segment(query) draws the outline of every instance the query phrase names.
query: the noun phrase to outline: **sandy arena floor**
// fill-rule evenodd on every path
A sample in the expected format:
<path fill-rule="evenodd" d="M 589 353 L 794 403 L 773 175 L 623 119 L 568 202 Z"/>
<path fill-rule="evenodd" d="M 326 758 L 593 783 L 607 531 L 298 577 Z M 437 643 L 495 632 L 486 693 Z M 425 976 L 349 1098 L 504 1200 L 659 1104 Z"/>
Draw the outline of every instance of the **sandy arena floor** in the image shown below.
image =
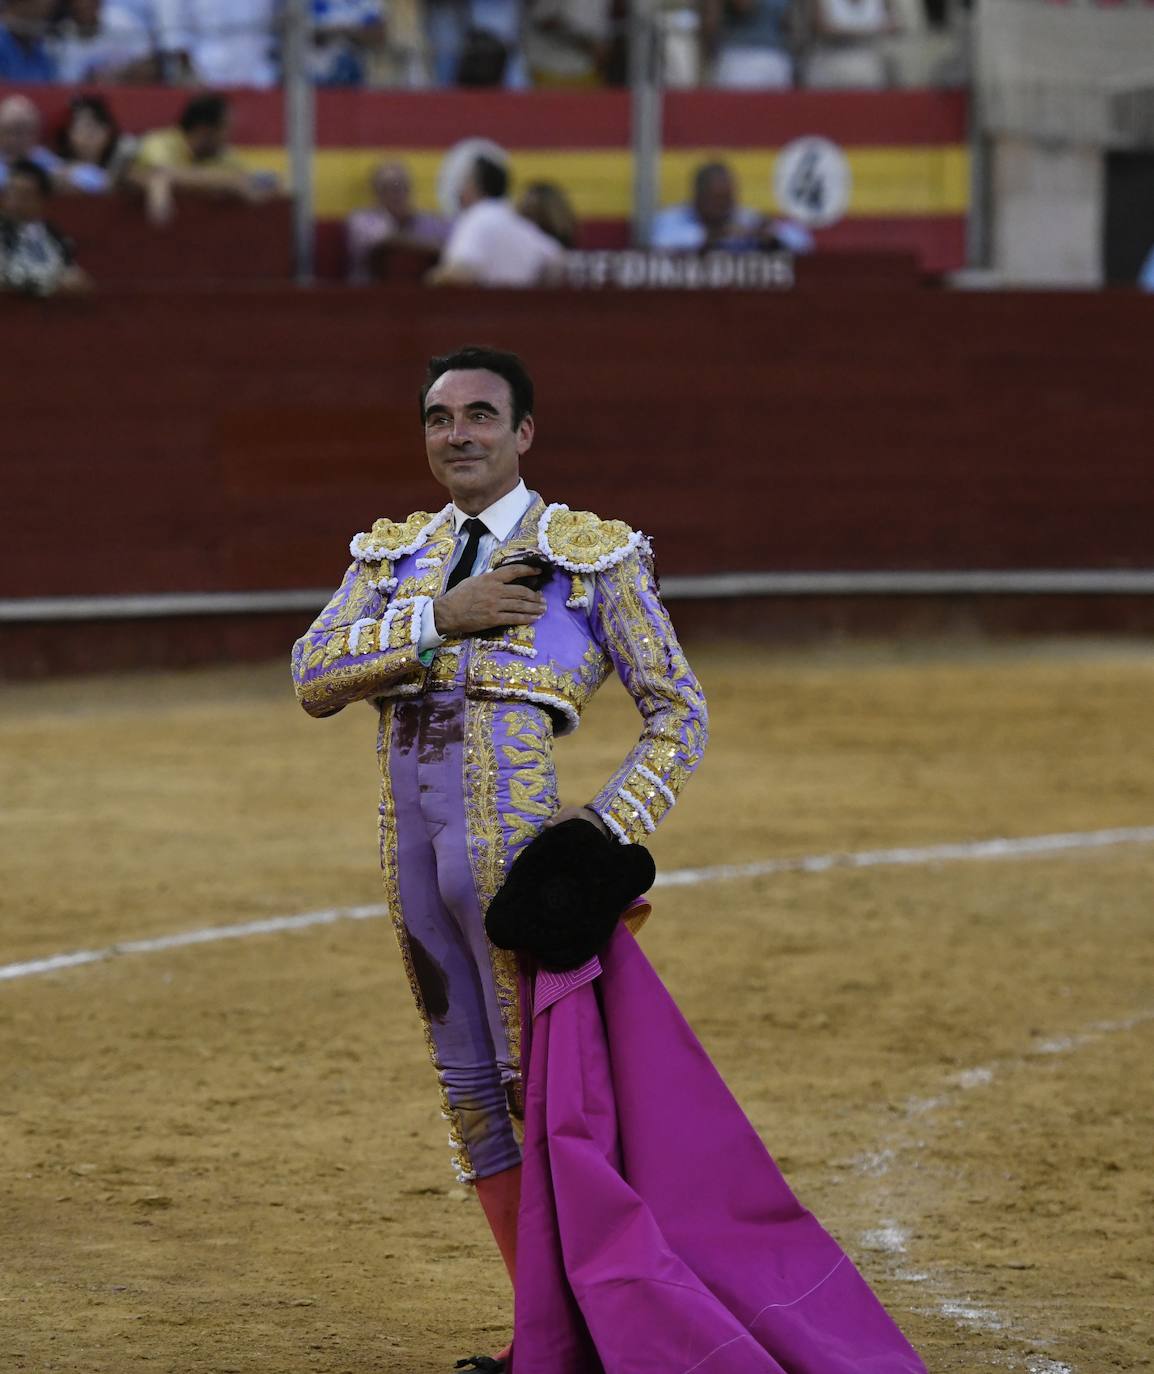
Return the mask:
<path fill-rule="evenodd" d="M 661 891 L 643 943 L 799 1193 L 850 1251 L 937 1374 L 989 1370 L 1087 1374 L 1154 1367 L 1151 1063 L 1154 1059 L 1154 845 L 1136 843 L 1025 858 L 874 866 L 708 882 Z M 0 982 L 0 1372 L 436 1374 L 462 1354 L 501 1345 L 510 1321 L 510 1296 L 476 1204 L 453 1181 L 417 1023 L 386 921 L 371 919 L 147 952 Z M 79 681 L 0 689 L 4 963 L 274 915 L 377 902 L 372 716 L 363 708 L 317 723 L 297 711 L 281 663 L 264 669 Z M 714 741 L 700 776 L 652 845 L 660 868 L 1154 824 L 1154 648 L 1086 645 L 759 656 L 713 651 L 693 655 L 711 698 Z M 613 686 L 558 754 L 569 800 L 588 797 L 635 734 L 631 703 Z"/>

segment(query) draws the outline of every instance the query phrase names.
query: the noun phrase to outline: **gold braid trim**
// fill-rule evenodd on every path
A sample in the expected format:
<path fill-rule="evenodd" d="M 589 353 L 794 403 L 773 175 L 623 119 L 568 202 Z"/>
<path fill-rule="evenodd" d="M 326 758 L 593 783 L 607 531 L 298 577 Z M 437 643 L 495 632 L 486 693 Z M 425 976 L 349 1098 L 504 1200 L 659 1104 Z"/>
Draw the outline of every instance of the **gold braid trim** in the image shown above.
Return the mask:
<path fill-rule="evenodd" d="M 464 778 L 464 798 L 470 863 L 482 918 L 506 877 L 508 856 L 499 805 L 498 784 L 500 773 L 495 744 L 496 716 L 507 705 L 501 702 L 469 699 L 466 703 Z M 497 997 L 511 1062 L 518 1069 L 510 1100 L 515 1131 L 523 1115 L 521 1010 L 518 960 L 515 951 L 501 950 L 490 944 L 489 953 Z"/>

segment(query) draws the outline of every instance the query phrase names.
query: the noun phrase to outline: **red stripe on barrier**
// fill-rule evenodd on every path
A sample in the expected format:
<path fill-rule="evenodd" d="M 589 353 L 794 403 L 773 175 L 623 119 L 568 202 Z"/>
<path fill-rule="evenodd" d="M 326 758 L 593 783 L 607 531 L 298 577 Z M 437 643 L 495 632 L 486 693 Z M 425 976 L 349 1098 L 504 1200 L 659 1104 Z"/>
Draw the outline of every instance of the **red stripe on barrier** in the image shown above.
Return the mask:
<path fill-rule="evenodd" d="M 667 95 L 663 123 L 664 144 L 669 148 L 717 145 L 729 148 L 777 147 L 803 135 L 821 135 L 846 147 L 881 145 L 921 146 L 965 142 L 967 135 L 967 95 L 960 91 L 850 92 L 811 92 L 757 93 L 701 90 Z"/>
<path fill-rule="evenodd" d="M 629 95 L 619 91 L 578 94 L 546 91 L 517 93 L 460 91 L 429 92 L 321 92 L 318 101 L 318 147 L 380 146 L 439 149 L 471 136 L 487 137 L 508 148 L 617 148 L 629 145 Z"/>

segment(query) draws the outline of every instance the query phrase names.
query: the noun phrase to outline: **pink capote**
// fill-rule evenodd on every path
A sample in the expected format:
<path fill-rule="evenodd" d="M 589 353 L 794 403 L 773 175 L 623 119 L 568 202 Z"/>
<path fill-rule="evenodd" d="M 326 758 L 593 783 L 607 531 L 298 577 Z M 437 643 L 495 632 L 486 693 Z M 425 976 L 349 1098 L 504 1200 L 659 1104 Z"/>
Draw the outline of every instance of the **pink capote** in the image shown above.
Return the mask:
<path fill-rule="evenodd" d="M 524 1154 L 516 1284 L 513 1374 L 926 1374 L 924 1365 L 837 1243 L 798 1202 L 630 932 L 621 924 L 601 957 L 566 975 L 539 972 L 523 984 L 528 1060 Z"/>

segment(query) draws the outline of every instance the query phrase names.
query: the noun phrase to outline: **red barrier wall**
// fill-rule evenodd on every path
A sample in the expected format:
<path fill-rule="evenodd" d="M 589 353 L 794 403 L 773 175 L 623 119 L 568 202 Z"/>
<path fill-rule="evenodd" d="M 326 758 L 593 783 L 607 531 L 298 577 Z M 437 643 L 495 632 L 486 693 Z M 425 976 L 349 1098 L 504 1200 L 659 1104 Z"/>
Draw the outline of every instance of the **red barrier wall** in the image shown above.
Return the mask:
<path fill-rule="evenodd" d="M 3 480 L 7 506 L 0 597 L 331 586 L 342 574 L 348 538 L 377 516 L 441 504 L 425 468 L 415 398 L 424 358 L 466 340 L 519 349 L 538 379 L 538 440 L 526 463 L 527 476 L 546 496 L 629 520 L 654 535 L 661 571 L 1154 567 L 1154 466 L 1148 359 L 1154 346 L 1154 309 L 1135 295 L 962 295 L 928 292 L 758 295 L 433 293 L 417 289 L 301 291 L 275 287 L 224 293 L 104 294 L 89 302 L 5 301 L 0 307 L 4 386 Z"/>

